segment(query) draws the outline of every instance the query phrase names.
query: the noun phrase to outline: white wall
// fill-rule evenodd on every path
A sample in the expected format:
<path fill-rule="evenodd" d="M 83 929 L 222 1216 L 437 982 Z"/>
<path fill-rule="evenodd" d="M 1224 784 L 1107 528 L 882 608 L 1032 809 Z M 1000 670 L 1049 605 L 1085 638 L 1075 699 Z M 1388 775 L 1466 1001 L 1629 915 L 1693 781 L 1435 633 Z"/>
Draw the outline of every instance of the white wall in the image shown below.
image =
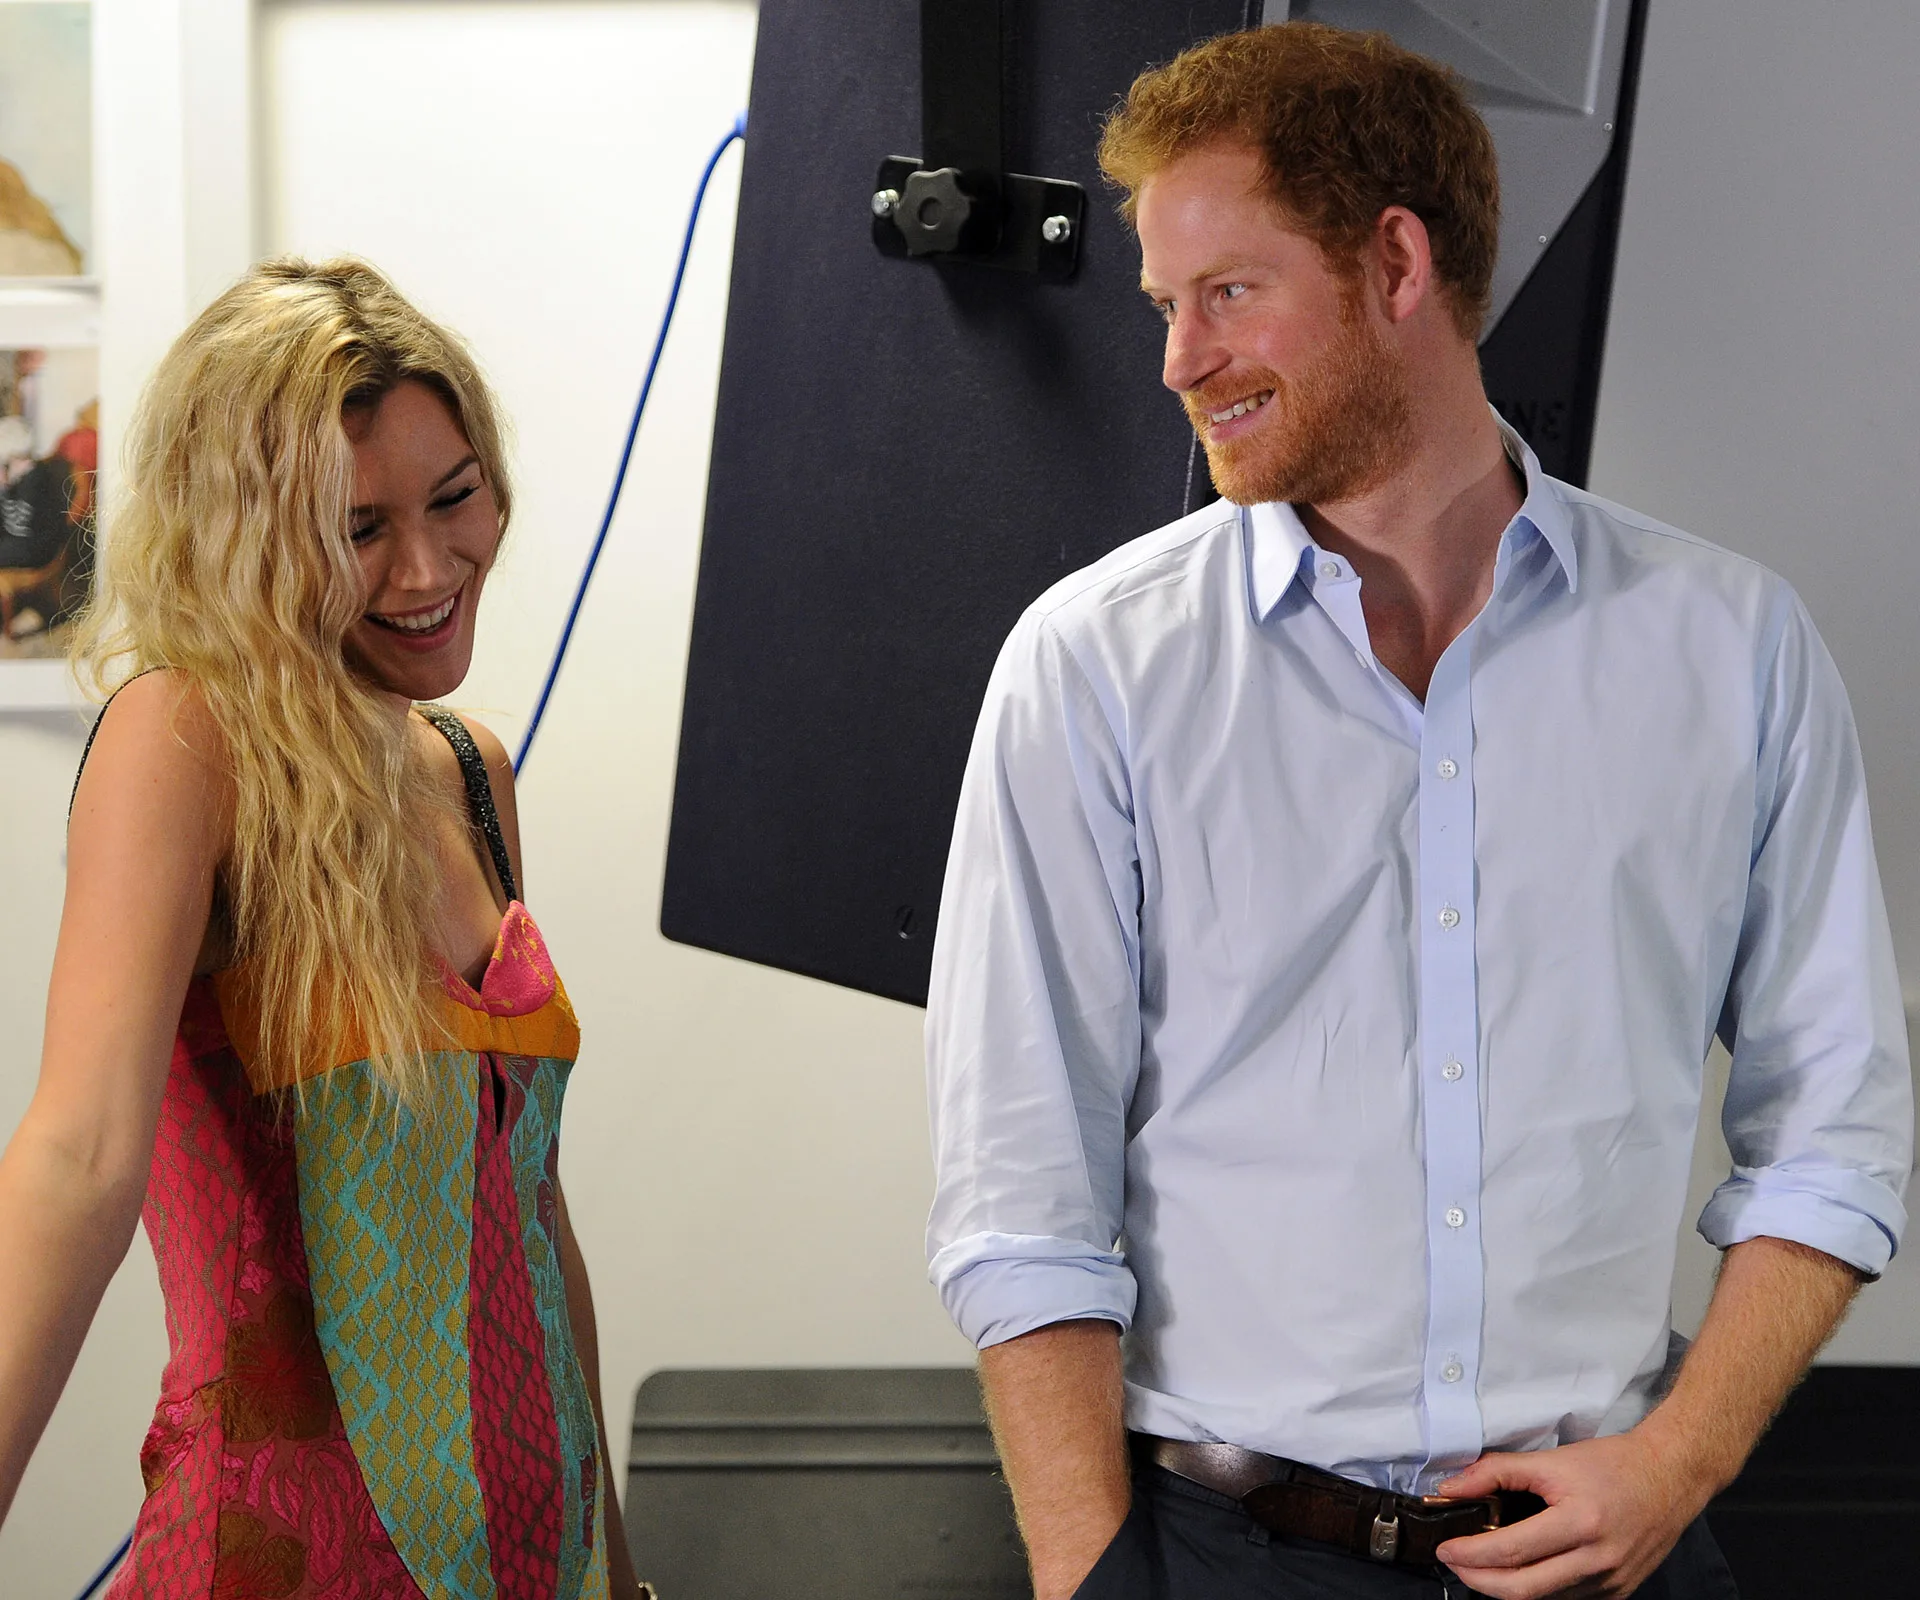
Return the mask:
<path fill-rule="evenodd" d="M 1920 638 L 1913 619 L 1920 602 L 1920 316 L 1912 290 L 1912 263 L 1920 257 L 1920 193 L 1910 172 L 1916 139 L 1912 86 L 1920 66 L 1920 8 L 1858 2 L 1820 7 L 1818 27 L 1789 0 L 1655 0 L 1651 7 L 1591 477 L 1594 490 L 1753 556 L 1785 575 L 1803 595 L 1849 686 L 1864 746 L 1880 861 L 1911 1013 L 1920 985 Z M 1827 1358 L 1920 1363 L 1920 1250 L 1910 1250 L 1861 1301 Z M 1699 1304 L 1713 1253 L 1691 1236 L 1684 1245 L 1679 1301 Z"/>
<path fill-rule="evenodd" d="M 639 1376 L 667 1364 L 961 1362 L 968 1356 L 924 1284 L 919 1240 L 928 1186 L 916 1011 L 665 943 L 655 927 L 739 156 L 717 178 L 624 506 L 521 796 L 530 892 L 583 1018 L 587 1039 L 566 1125 L 563 1177 L 595 1278 L 614 1435 Z M 1865 739 L 1887 881 L 1908 981 L 1920 980 L 1920 795 L 1915 792 L 1915 722 L 1901 707 L 1916 664 L 1905 620 L 1920 577 L 1906 486 L 1914 480 L 1915 345 L 1903 274 L 1920 250 L 1920 204 L 1906 175 L 1908 82 L 1920 57 L 1920 12 L 1889 6 L 1828 7 L 1817 30 L 1786 0 L 1691 0 L 1654 6 L 1594 469 L 1595 488 L 1768 560 L 1801 586 L 1852 685 Z M 514 546 L 489 591 L 479 659 L 463 700 L 517 734 L 602 503 L 700 162 L 745 99 L 753 17 L 749 0 L 303 1 L 265 6 L 259 27 L 261 247 L 363 253 L 473 340 L 518 423 L 521 495 Z M 110 437 L 141 372 L 245 252 L 246 152 L 219 131 L 247 108 L 219 72 L 244 0 L 100 0 L 105 100 L 97 115 L 109 343 L 102 369 Z M 135 1461 L 165 1345 L 144 1242 L 117 1281 L 0 1543 L 0 1592 L 63 1600 L 125 1527 L 140 1497 Z M 60 890 L 60 822 L 79 739 L 60 718 L 0 719 L 0 1127 L 10 1128 L 29 1095 Z M 1920 1276 L 1902 1258 L 1835 1347 L 1847 1359 L 1920 1361 Z M 1690 1243 L 1676 1298 L 1683 1323 L 1698 1314 L 1711 1253 Z M 183 179 L 154 150 L 211 150 Z M 225 94 L 224 123 L 189 109 Z"/>

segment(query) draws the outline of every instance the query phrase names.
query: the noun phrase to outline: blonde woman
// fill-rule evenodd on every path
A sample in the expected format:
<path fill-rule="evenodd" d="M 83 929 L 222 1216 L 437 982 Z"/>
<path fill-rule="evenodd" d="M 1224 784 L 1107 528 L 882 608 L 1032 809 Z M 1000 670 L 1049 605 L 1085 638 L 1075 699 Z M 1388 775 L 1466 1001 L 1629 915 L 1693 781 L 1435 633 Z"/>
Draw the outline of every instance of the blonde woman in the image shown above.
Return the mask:
<path fill-rule="evenodd" d="M 262 265 L 198 318 L 160 365 L 132 432 L 128 480 L 80 651 L 99 682 L 125 682 L 102 715 L 73 797 L 67 895 L 52 979 L 40 1085 L 0 1164 L 0 1517 L 4 1514 L 111 1275 L 144 1217 L 166 1296 L 171 1356 L 141 1460 L 148 1495 L 113 1596 L 215 1597 L 636 1596 L 607 1464 L 589 1289 L 556 1174 L 560 1103 L 579 1037 L 567 999 L 524 904 L 510 764 L 493 736 L 432 705 L 466 676 L 479 604 L 511 499 L 494 404 L 466 351 L 364 264 Z"/>

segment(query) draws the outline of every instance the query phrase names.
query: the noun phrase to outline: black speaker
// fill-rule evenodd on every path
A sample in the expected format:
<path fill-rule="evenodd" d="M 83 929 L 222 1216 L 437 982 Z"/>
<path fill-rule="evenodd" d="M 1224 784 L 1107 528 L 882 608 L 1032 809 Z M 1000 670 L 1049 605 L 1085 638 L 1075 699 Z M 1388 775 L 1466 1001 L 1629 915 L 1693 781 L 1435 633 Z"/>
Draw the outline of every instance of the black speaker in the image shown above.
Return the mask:
<path fill-rule="evenodd" d="M 1163 328 L 1138 290 L 1139 252 L 1095 166 L 1099 123 L 1140 71 L 1198 40 L 1286 13 L 1268 0 L 835 0 L 763 0 L 661 915 L 667 937 L 914 1003 L 924 1002 L 947 845 L 970 736 L 995 652 L 1024 607 L 1056 580 L 1213 497 L 1183 411 L 1160 383 Z M 1490 391 L 1556 474 L 1582 477 L 1592 422 L 1643 4 L 1508 18 L 1518 42 L 1501 50 L 1435 23 L 1413 0 L 1315 0 L 1295 12 L 1398 29 L 1415 48 L 1452 49 L 1497 138 L 1526 149 L 1507 210 L 1526 225 L 1503 258 L 1520 283 L 1482 350 Z M 944 42 L 922 63 L 922 16 Z M 955 253 L 914 255 L 939 239 Z"/>
<path fill-rule="evenodd" d="M 876 174 L 885 157 L 921 153 L 921 72 L 917 7 L 895 0 L 763 0 L 661 918 L 668 937 L 897 998 L 923 1002 L 946 847 L 972 725 L 996 649 L 1024 606 L 1053 581 L 1182 511 L 1205 483 L 1181 409 L 1158 385 L 1162 329 L 1138 290 L 1138 253 L 1094 166 L 1099 119 L 1145 65 L 1248 20 L 1246 0 L 1114 5 L 1105 0 L 1046 0 L 1008 7 L 1004 141 L 1008 169 L 1079 183 L 1089 195 L 1076 275 L 1064 283 L 965 263 L 936 264 L 881 254 L 871 237 Z"/>
<path fill-rule="evenodd" d="M 950 1369 L 670 1370 L 651 1375 L 636 1392 L 625 1504 L 626 1527 L 637 1571 L 668 1600 L 862 1600 L 905 1595 L 983 1600 L 1026 1600 L 1031 1594 L 1026 1562 L 971 1368 Z"/>

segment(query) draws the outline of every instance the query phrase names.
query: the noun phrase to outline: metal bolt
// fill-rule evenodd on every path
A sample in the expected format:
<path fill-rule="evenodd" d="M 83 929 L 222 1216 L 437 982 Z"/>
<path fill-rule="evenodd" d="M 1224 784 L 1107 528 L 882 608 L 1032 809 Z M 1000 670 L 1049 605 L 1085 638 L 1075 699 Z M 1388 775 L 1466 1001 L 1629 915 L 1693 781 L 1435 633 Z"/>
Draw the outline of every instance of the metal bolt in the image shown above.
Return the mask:
<path fill-rule="evenodd" d="M 1540 235 L 1538 238 L 1538 243 L 1543 246 L 1549 243 L 1548 235 Z"/>
<path fill-rule="evenodd" d="M 891 215 L 901 200 L 900 192 L 890 188 L 876 191 L 871 198 L 871 210 L 876 217 L 885 217 Z"/>
<path fill-rule="evenodd" d="M 1610 132 L 1614 130 L 1614 124 L 1611 122 L 1607 122 L 1603 124 L 1603 131 Z"/>
<path fill-rule="evenodd" d="M 1044 220 L 1041 231 L 1043 239 L 1049 244 L 1059 244 L 1068 240 L 1072 232 L 1072 221 L 1064 215 L 1053 215 Z"/>

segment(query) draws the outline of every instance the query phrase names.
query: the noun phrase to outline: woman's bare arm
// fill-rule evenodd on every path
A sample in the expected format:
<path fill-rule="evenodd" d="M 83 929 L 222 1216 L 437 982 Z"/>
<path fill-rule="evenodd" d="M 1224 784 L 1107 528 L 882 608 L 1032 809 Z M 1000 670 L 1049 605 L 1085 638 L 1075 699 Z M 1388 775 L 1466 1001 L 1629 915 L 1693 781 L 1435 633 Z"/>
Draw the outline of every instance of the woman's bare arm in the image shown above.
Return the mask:
<path fill-rule="evenodd" d="M 50 988 L 40 1075 L 34 1097 L 0 1160 L 0 1520 L 4 1519 L 32 1451 L 66 1382 L 102 1294 L 131 1241 L 147 1183 L 158 1113 L 186 988 L 204 937 L 228 813 L 208 721 L 169 674 L 153 674 L 127 687 L 104 718 L 76 798 L 68 843 L 67 889 Z"/>
<path fill-rule="evenodd" d="M 614 1459 L 610 1449 L 601 1392 L 596 1321 L 585 1264 L 573 1233 L 563 1197 L 556 1188 L 562 1266 L 571 1327 L 595 1414 L 602 1460 L 610 1478 Z M 613 1594 L 626 1600 L 641 1593 L 633 1565 L 614 1484 L 610 1481 L 603 1485 L 601 1500 L 604 1511 Z"/>

